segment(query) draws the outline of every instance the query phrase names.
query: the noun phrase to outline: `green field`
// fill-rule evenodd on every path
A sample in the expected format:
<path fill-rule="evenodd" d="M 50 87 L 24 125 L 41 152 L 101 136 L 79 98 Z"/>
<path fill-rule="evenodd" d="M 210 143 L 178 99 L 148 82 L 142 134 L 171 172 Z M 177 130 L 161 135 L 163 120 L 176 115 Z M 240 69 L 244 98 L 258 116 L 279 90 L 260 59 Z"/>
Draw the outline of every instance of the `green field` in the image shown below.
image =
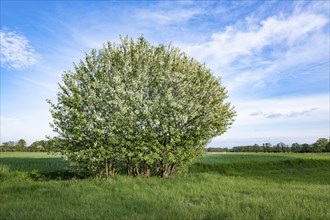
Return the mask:
<path fill-rule="evenodd" d="M 145 178 L 136 178 L 120 176 L 107 180 L 92 178 L 85 178 L 69 169 L 68 162 L 57 156 L 53 156 L 42 153 L 0 153 L 0 219 L 330 219 L 330 154 L 208 154 L 204 156 L 191 165 L 187 175 L 161 179 L 157 177 Z"/>

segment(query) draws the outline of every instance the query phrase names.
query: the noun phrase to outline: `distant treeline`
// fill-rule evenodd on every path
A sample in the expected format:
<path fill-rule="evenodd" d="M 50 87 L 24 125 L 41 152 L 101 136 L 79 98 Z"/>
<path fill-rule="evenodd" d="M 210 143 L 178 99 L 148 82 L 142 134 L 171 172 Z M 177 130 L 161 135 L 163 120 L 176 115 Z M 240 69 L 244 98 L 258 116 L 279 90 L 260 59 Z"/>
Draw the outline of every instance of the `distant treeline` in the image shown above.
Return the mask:
<path fill-rule="evenodd" d="M 54 140 L 50 139 L 51 140 L 42 140 L 33 142 L 32 144 L 28 146 L 26 141 L 23 139 L 18 140 L 20 141 L 13 141 L 3 142 L 1 146 L 0 147 L 0 152 L 17 152 L 15 151 L 24 152 L 46 152 L 50 150 L 54 144 L 55 143 Z"/>
<path fill-rule="evenodd" d="M 311 153 L 311 152 L 315 153 L 324 152 L 330 152 L 330 142 L 325 138 L 319 138 L 315 143 L 311 144 L 303 143 L 305 144 L 294 143 L 290 146 L 286 145 L 285 143 L 281 142 L 275 145 L 271 145 L 270 143 L 265 143 L 261 145 L 255 144 L 256 145 L 244 146 L 236 146 L 232 148 L 206 148 L 206 152 L 270 152 L 268 153 L 273 152 L 277 153 L 282 152 L 306 153 Z"/>
<path fill-rule="evenodd" d="M 273 152 L 277 153 L 282 152 L 307 153 L 330 152 L 330 143 L 328 139 L 324 138 L 319 138 L 315 143 L 311 144 L 303 143 L 305 144 L 294 143 L 290 146 L 286 145 L 285 143 L 281 142 L 275 145 L 271 145 L 270 143 L 265 143 L 261 145 L 255 144 L 256 145 L 240 146 L 236 146 L 232 148 L 216 148 L 212 147 L 204 149 L 207 152 L 269 152 Z M 52 146 L 54 146 L 55 142 L 53 139 L 47 140 L 42 140 L 33 142 L 29 147 L 24 139 L 20 139 L 18 142 L 13 141 L 3 142 L 0 146 L 0 152 L 12 152 L 16 151 L 25 152 L 46 152 L 52 149 Z"/>

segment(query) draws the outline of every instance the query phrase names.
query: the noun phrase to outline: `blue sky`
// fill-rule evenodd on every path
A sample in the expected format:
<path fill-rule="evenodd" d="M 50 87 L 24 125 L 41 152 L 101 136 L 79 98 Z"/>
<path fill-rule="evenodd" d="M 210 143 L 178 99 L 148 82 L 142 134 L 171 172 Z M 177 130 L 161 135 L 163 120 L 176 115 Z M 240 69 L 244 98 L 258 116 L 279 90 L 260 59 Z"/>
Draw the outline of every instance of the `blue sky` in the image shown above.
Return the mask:
<path fill-rule="evenodd" d="M 119 35 L 136 38 L 143 34 L 147 40 L 153 44 L 167 44 L 171 43 L 210 68 L 215 75 L 222 77 L 222 82 L 228 89 L 230 102 L 235 106 L 238 115 L 234 124 L 225 134 L 212 140 L 209 147 L 229 147 L 240 145 L 284 142 L 288 144 L 295 142 L 304 143 L 312 143 L 320 137 L 329 137 L 329 1 L 165 1 L 161 2 L 151 1 L 94 1 L 54 1 L 48 2 L 30 1 L 1 1 L 1 142 L 23 138 L 29 142 L 44 139 L 46 135 L 54 135 L 48 124 L 52 121 L 46 99 L 56 100 L 57 83 L 61 81 L 63 71 L 73 69 L 72 63 L 77 62 L 94 48 L 99 49 L 106 41 L 119 42 Z"/>

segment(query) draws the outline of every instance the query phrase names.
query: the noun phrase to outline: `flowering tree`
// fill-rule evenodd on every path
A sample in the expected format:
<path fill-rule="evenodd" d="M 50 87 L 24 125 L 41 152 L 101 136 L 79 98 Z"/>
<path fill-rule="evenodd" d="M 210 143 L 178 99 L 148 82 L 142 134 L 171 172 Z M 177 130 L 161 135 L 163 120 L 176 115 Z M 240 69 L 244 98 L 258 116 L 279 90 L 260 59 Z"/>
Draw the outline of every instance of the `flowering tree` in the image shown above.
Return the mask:
<path fill-rule="evenodd" d="M 135 42 L 127 37 L 121 39 L 121 44 L 107 43 L 100 51 L 92 50 L 91 54 L 87 54 L 84 60 L 74 66 L 74 71 L 68 71 L 63 74 L 63 83 L 59 85 L 59 91 L 57 95 L 57 104 L 50 101 L 53 120 L 53 130 L 59 134 L 56 138 L 61 144 L 56 145 L 58 150 L 68 157 L 79 168 L 107 177 L 119 172 L 125 172 L 129 175 L 157 175 L 165 177 L 185 169 L 190 162 L 202 153 L 205 146 L 212 138 L 225 132 L 232 125 L 235 112 L 229 103 L 224 102 L 227 97 L 226 89 L 221 84 L 220 80 L 213 76 L 209 69 L 188 56 L 177 48 L 162 45 L 152 46 L 142 36 Z"/>

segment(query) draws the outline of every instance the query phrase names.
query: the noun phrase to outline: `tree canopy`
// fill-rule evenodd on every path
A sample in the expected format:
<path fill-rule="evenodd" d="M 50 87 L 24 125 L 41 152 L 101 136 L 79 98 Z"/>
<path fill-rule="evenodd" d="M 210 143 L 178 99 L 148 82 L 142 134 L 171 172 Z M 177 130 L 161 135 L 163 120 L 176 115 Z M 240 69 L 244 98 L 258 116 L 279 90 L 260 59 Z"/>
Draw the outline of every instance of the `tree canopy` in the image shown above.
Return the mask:
<path fill-rule="evenodd" d="M 189 57 L 178 48 L 162 45 L 154 46 L 150 44 L 141 36 L 136 42 L 131 38 L 121 38 L 121 44 L 107 42 L 101 50 L 94 50 L 89 54 L 85 54 L 85 59 L 74 65 L 74 70 L 64 72 L 57 96 L 57 103 L 49 102 L 51 106 L 50 110 L 53 118 L 53 130 L 59 134 L 56 138 L 58 143 L 56 150 L 60 151 L 65 155 L 79 168 L 105 176 L 113 175 L 118 172 L 125 172 L 129 175 L 157 175 L 165 177 L 184 170 L 190 162 L 202 153 L 207 143 L 214 137 L 222 134 L 232 125 L 236 113 L 230 103 L 226 102 L 227 92 L 220 79 L 215 77 L 206 66 Z"/>

